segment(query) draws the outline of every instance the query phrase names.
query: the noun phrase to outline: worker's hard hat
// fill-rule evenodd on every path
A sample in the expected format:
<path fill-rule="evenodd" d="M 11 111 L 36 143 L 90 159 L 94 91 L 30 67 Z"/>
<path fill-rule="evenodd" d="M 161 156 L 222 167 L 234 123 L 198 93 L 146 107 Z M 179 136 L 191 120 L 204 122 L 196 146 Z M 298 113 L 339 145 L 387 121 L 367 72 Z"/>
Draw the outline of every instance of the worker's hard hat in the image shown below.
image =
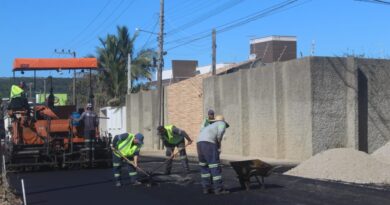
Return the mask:
<path fill-rule="evenodd" d="M 87 106 L 87 108 L 92 108 L 93 107 L 91 103 L 88 103 Z"/>
<path fill-rule="evenodd" d="M 222 115 L 216 115 L 215 119 L 212 121 L 225 121 L 224 116 Z"/>

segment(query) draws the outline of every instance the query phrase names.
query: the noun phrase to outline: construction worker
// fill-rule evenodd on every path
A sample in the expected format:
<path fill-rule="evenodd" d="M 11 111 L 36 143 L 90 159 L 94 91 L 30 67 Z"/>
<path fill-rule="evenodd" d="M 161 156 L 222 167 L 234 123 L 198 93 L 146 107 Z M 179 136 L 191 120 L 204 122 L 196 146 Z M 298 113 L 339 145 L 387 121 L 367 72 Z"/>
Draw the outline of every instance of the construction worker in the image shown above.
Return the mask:
<path fill-rule="evenodd" d="M 12 85 L 10 95 L 10 102 L 7 107 L 8 113 L 13 119 L 17 119 L 15 117 L 17 116 L 11 111 L 25 111 L 25 115 L 20 119 L 22 124 L 26 127 L 29 125 L 30 117 L 30 108 L 27 97 L 26 97 L 24 89 L 26 88 L 26 85 L 24 81 L 20 81 L 19 85 Z"/>
<path fill-rule="evenodd" d="M 92 166 L 93 156 L 93 145 L 96 137 L 98 133 L 99 118 L 93 110 L 93 107 L 91 103 L 88 103 L 86 107 L 86 111 L 84 111 L 78 119 L 74 119 L 76 122 L 83 121 L 84 128 L 85 148 L 87 151 L 88 149 L 87 155 L 87 159 L 89 159 L 90 166 Z"/>
<path fill-rule="evenodd" d="M 132 185 L 138 185 L 142 184 L 137 180 L 137 174 L 136 167 L 138 167 L 138 159 L 140 150 L 143 144 L 144 136 L 140 133 L 136 134 L 126 133 L 115 136 L 112 143 L 113 155 L 113 169 L 115 184 L 117 187 L 121 186 L 121 166 L 123 161 L 122 156 L 128 159 L 133 161 L 134 165 L 128 163 L 128 169 L 131 182 Z M 121 152 L 119 153 L 116 152 Z"/>
<path fill-rule="evenodd" d="M 208 109 L 208 114 L 207 119 L 206 117 L 202 123 L 201 128 L 201 130 L 205 127 L 211 124 L 214 119 L 215 115 L 214 117 L 214 112 L 211 108 L 209 111 Z"/>
<path fill-rule="evenodd" d="M 223 115 L 217 115 L 214 120 L 213 124 L 206 127 L 200 132 L 197 142 L 197 148 L 199 164 L 201 168 L 201 180 L 204 194 L 208 194 L 213 192 L 218 195 L 221 194 L 226 194 L 230 191 L 223 189 L 223 183 L 221 173 L 220 159 L 221 143 L 224 134 L 226 129 L 229 125 L 225 121 Z"/>
<path fill-rule="evenodd" d="M 12 85 L 10 95 L 10 103 L 8 107 L 8 110 L 19 110 L 24 109 L 29 112 L 30 108 L 28 102 L 24 89 L 26 88 L 26 85 L 24 81 L 22 81 L 18 84 L 20 85 Z"/>
<path fill-rule="evenodd" d="M 167 159 L 166 166 L 164 174 L 169 175 L 171 172 L 172 167 L 173 155 L 176 146 L 178 150 L 180 155 L 180 159 L 184 168 L 186 172 L 186 173 L 190 173 L 190 171 L 188 163 L 188 159 L 186 154 L 185 143 L 185 138 L 187 141 L 189 146 L 192 142 L 191 138 L 188 135 L 185 131 L 178 128 L 173 125 L 168 125 L 164 126 L 159 126 L 157 129 L 157 134 L 159 135 L 163 142 L 165 147 L 166 147 L 166 155 Z"/>

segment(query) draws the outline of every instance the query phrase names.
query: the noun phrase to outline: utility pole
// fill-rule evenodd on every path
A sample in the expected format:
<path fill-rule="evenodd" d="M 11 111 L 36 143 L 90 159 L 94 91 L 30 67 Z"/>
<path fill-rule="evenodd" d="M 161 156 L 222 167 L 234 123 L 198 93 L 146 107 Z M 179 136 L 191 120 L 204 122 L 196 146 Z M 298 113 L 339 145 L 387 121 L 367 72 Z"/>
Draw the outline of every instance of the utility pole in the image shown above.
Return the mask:
<path fill-rule="evenodd" d="M 127 93 L 128 95 L 131 94 L 132 87 L 131 78 L 131 55 L 129 52 L 128 57 L 128 63 L 127 61 L 128 67 L 127 65 L 128 69 L 127 73 L 128 75 L 127 74 L 128 79 L 128 88 Z"/>
<path fill-rule="evenodd" d="M 32 99 L 32 87 L 33 83 L 29 83 L 28 85 L 29 87 L 29 101 L 33 100 Z"/>
<path fill-rule="evenodd" d="M 215 27 L 212 31 L 212 75 L 216 75 L 216 30 Z"/>
<path fill-rule="evenodd" d="M 74 70 L 73 77 L 73 84 L 72 93 L 72 97 L 73 105 L 75 106 L 77 105 L 76 92 L 76 70 Z M 77 52 L 73 51 L 73 58 L 76 58 L 76 53 Z M 77 107 L 76 108 L 77 110 Z"/>
<path fill-rule="evenodd" d="M 43 87 L 44 91 L 44 103 L 46 103 L 46 80 L 44 77 L 43 81 L 44 79 L 44 89 Z"/>
<path fill-rule="evenodd" d="M 160 0 L 160 20 L 159 18 L 160 29 L 158 37 L 158 43 L 159 47 L 158 54 L 158 63 L 157 67 L 158 73 L 157 77 L 158 89 L 158 125 L 160 126 L 164 124 L 163 119 L 164 119 L 163 110 L 163 103 L 164 105 L 163 95 L 162 90 L 163 92 L 162 82 L 162 78 L 163 62 L 164 64 L 163 57 L 164 53 L 163 49 L 164 35 L 164 0 Z"/>

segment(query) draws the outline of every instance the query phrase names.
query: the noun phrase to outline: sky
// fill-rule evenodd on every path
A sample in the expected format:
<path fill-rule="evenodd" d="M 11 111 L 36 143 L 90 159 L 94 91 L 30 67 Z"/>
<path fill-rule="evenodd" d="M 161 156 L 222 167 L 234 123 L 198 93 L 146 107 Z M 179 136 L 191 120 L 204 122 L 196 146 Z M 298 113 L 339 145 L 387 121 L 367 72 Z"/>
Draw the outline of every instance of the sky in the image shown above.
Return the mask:
<path fill-rule="evenodd" d="M 298 57 L 310 56 L 312 50 L 316 56 L 341 56 L 345 54 L 365 55 L 370 58 L 390 58 L 390 28 L 388 24 L 390 17 L 390 5 L 351 0 L 298 0 L 294 1 L 278 0 L 165 0 L 165 38 L 164 48 L 167 52 L 164 58 L 165 62 L 164 69 L 170 69 L 172 60 L 198 60 L 200 66 L 209 65 L 211 61 L 211 28 L 217 28 L 217 63 L 229 63 L 249 60 L 249 39 L 274 35 L 296 36 Z M 104 37 L 108 34 L 115 34 L 117 25 L 128 27 L 131 35 L 135 34 L 137 27 L 139 31 L 135 44 L 136 53 L 144 48 L 157 49 L 157 33 L 159 29 L 158 22 L 160 6 L 160 0 L 0 0 L 0 77 L 12 77 L 12 65 L 15 58 L 67 58 L 71 55 L 57 54 L 53 50 L 75 51 L 78 57 L 84 57 L 96 53 L 96 47 L 100 46 L 99 37 Z M 288 2 L 292 3 L 267 14 L 266 10 Z M 70 74 L 49 73 L 54 76 L 67 78 Z M 249 21 L 246 17 L 258 14 L 258 18 L 254 17 Z M 234 23 L 232 27 L 225 27 Z"/>

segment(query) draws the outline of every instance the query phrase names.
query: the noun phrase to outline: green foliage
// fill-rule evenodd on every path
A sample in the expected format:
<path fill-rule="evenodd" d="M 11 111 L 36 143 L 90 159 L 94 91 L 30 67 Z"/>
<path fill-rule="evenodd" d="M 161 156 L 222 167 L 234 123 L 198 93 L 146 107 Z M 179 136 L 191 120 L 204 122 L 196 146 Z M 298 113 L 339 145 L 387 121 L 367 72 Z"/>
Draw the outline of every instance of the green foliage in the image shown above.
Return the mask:
<path fill-rule="evenodd" d="M 132 85 L 138 84 L 143 81 L 150 80 L 154 69 L 152 66 L 153 57 L 155 56 L 155 52 L 149 49 L 142 50 L 134 56 L 134 43 L 137 38 L 137 35 L 130 36 L 127 27 L 123 26 L 117 26 L 117 35 L 109 34 L 104 38 L 99 38 L 101 45 L 102 46 L 97 48 L 97 57 L 99 61 L 99 67 L 103 70 L 99 75 L 99 90 L 103 97 L 105 96 L 109 105 L 116 106 L 124 103 L 127 90 L 127 68 L 128 54 L 130 53 L 132 65 L 131 69 Z"/>
<path fill-rule="evenodd" d="M 26 82 L 27 86 L 27 96 L 29 96 L 29 86 L 31 82 L 31 90 L 33 95 L 34 89 L 34 78 L 32 77 L 16 77 L 15 80 L 11 77 L 3 77 L 1 78 L 0 79 L 0 94 L 1 98 L 8 98 L 10 94 L 10 89 L 13 84 L 19 84 L 20 80 Z M 53 78 L 53 87 L 54 93 L 64 93 L 68 94 L 69 98 L 71 98 L 72 90 L 72 79 L 70 78 Z M 46 79 L 46 92 L 49 93 L 50 89 L 50 81 L 46 78 L 36 78 L 36 83 L 35 87 L 36 93 L 43 93 L 44 91 L 44 79 Z"/>

